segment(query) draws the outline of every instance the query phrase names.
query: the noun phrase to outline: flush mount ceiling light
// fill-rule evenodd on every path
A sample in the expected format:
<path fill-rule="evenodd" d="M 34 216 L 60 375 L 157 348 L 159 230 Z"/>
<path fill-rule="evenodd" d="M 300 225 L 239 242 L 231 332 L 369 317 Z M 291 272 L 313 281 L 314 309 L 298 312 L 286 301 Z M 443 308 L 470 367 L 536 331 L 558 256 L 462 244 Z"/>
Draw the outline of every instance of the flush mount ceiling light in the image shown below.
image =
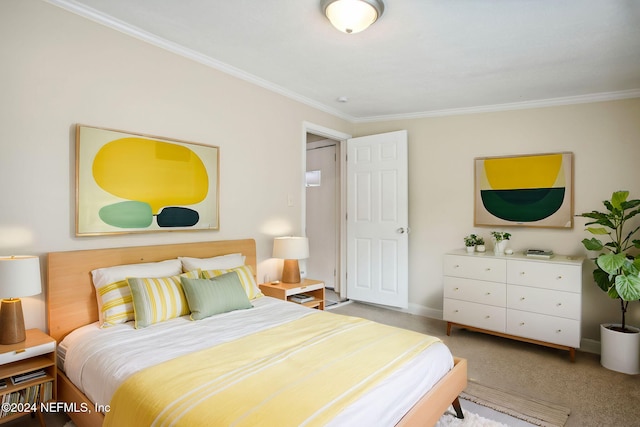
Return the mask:
<path fill-rule="evenodd" d="M 321 6 L 323 11 L 334 27 L 343 32 L 350 34 L 362 31 L 371 25 L 381 16 L 384 11 L 384 4 L 382 0 L 322 0 Z"/>

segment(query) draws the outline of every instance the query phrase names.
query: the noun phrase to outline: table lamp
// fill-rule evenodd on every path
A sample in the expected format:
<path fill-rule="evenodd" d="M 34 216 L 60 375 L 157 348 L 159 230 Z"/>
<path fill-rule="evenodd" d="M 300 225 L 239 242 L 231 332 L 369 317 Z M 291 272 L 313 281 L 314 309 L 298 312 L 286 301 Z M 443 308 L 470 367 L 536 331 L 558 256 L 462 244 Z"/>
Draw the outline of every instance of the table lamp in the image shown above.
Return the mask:
<path fill-rule="evenodd" d="M 287 283 L 298 283 L 301 281 L 298 260 L 308 258 L 309 256 L 309 249 L 308 238 L 304 237 L 280 237 L 274 239 L 273 253 L 273 257 L 276 258 L 284 259 L 284 264 L 282 274 L 282 282 Z"/>
<path fill-rule="evenodd" d="M 20 297 L 36 295 L 42 293 L 39 257 L 35 256 L 11 256 L 9 257 L 0 257 L 0 297 L 2 301 L 0 308 L 0 344 L 5 345 L 21 342 L 26 340 L 24 319 Z"/>

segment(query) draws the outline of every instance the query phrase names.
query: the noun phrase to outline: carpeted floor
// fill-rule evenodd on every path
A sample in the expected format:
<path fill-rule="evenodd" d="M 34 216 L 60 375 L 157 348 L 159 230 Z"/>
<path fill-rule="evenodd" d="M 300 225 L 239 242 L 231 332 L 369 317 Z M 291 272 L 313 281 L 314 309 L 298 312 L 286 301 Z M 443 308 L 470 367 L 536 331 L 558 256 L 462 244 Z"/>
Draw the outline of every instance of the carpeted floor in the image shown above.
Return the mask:
<path fill-rule="evenodd" d="M 568 352 L 468 331 L 461 329 L 453 329 L 451 336 L 446 336 L 446 323 L 440 320 L 432 319 L 354 302 L 336 307 L 332 312 L 363 317 L 376 321 L 440 337 L 449 347 L 453 354 L 468 359 L 468 377 L 480 384 L 513 392 L 535 399 L 541 399 L 569 408 L 571 412 L 566 427 L 599 427 L 640 426 L 640 376 L 631 376 L 610 371 L 600 366 L 598 355 L 578 351 L 575 364 L 569 361 Z"/>

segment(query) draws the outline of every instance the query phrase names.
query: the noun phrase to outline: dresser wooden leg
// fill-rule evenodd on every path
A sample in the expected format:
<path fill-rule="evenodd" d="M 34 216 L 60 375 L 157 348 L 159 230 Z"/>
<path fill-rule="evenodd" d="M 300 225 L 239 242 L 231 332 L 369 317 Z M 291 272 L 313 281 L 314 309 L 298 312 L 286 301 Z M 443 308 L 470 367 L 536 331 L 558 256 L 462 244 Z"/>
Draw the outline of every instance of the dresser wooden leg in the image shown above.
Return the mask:
<path fill-rule="evenodd" d="M 574 347 L 569 349 L 570 361 L 573 363 L 575 363 L 576 352 Z"/>
<path fill-rule="evenodd" d="M 451 326 L 452 328 L 451 322 L 447 322 L 447 333 L 446 331 L 447 336 L 450 336 L 451 332 Z"/>

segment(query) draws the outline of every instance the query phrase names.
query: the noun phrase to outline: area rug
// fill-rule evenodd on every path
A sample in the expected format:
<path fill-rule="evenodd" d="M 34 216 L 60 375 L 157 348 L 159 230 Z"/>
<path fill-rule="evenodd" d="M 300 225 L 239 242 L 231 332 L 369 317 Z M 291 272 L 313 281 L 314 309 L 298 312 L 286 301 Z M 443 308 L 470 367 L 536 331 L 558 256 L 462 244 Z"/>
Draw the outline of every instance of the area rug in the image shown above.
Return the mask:
<path fill-rule="evenodd" d="M 485 386 L 471 380 L 469 380 L 468 385 L 460 396 L 461 398 L 509 415 L 534 425 L 545 427 L 563 427 L 566 423 L 570 413 L 570 409 L 566 407 L 550 402 L 532 398 L 513 392 Z"/>

